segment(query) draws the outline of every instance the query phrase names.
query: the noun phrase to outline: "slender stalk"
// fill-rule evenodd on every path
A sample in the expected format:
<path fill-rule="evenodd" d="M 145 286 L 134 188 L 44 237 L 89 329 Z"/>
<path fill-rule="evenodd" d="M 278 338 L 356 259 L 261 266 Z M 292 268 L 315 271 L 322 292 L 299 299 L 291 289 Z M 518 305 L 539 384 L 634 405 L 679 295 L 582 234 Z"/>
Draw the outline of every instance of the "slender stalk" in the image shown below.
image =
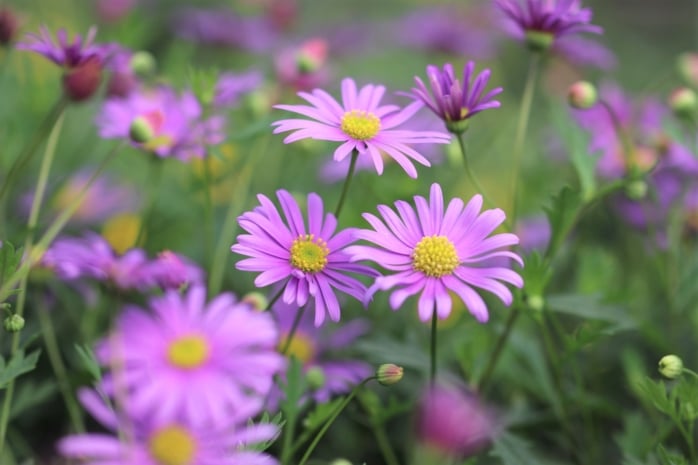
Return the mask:
<path fill-rule="evenodd" d="M 436 304 L 435 302 L 432 315 L 431 322 L 431 329 L 430 352 L 430 382 L 432 386 L 435 384 L 436 378 L 437 340 L 437 315 Z"/>
<path fill-rule="evenodd" d="M 268 303 L 264 309 L 264 311 L 269 311 L 282 295 L 284 291 L 286 286 L 284 284 L 277 292 Z"/>
<path fill-rule="evenodd" d="M 619 117 L 611 105 L 605 100 L 599 99 L 599 104 L 605 109 L 608 114 L 615 132 L 620 141 L 623 148 L 623 154 L 626 165 L 626 169 L 631 169 L 633 162 L 633 145 L 629 135 L 625 129 L 624 129 Z"/>
<path fill-rule="evenodd" d="M 363 397 L 359 395 L 358 399 L 359 401 L 367 412 L 369 416 L 369 422 L 380 451 L 385 461 L 386 465 L 401 465 L 394 450 L 390 443 L 385 430 L 384 424 L 377 419 L 373 414 L 373 410 L 367 407 Z"/>
<path fill-rule="evenodd" d="M 66 368 L 61 356 L 50 314 L 43 301 L 38 307 L 38 316 L 42 335 L 47 352 L 49 360 L 57 380 L 59 389 L 64 400 L 73 428 L 77 433 L 81 433 L 85 432 L 85 427 L 79 406 L 72 392 Z"/>
<path fill-rule="evenodd" d="M 299 465 L 304 465 L 307 461 L 317 445 L 330 427 L 339 415 L 344 409 L 353 399 L 364 385 L 371 380 L 376 378 L 373 376 L 367 378 L 357 385 L 342 403 L 337 406 L 335 410 L 313 440 L 298 464 Z"/>
<path fill-rule="evenodd" d="M 55 154 L 57 144 L 63 121 L 63 112 L 61 111 L 49 135 L 40 168 L 39 176 L 32 201 L 28 223 L 28 230 L 24 246 L 25 252 L 30 258 L 34 244 L 34 236 L 51 168 Z M 0 415 L 0 457 L 3 453 L 14 389 L 14 380 L 11 380 L 6 388 L 4 401 Z M 24 273 L 19 281 L 20 286 L 15 313 L 19 316 L 23 316 L 26 300 L 26 289 L 28 277 L 28 273 Z M 12 337 L 10 353 L 12 358 L 19 348 L 21 332 L 15 332 Z"/>
<path fill-rule="evenodd" d="M 504 330 L 500 335 L 498 339 L 494 350 L 483 373 L 478 382 L 476 389 L 479 389 L 483 393 L 487 391 L 489 381 L 499 360 L 503 349 L 507 342 L 514 325 L 521 312 L 517 307 L 512 307 L 512 308 L 505 324 Z"/>
<path fill-rule="evenodd" d="M 342 192 L 335 211 L 335 217 L 338 218 L 344 204 L 348 191 L 349 185 L 354 173 L 355 169 L 356 162 L 359 154 L 357 150 L 353 150 L 351 155 L 350 164 L 346 178 L 343 187 Z"/>
<path fill-rule="evenodd" d="M 213 207 L 212 194 L 213 183 L 209 155 L 205 154 L 203 161 L 204 200 L 204 229 L 205 233 L 204 248 L 204 263 L 209 270 L 213 259 L 213 250 L 212 246 L 215 239 L 214 206 Z"/>
<path fill-rule="evenodd" d="M 139 230 L 134 245 L 138 246 L 144 240 L 148 227 L 147 223 L 151 220 L 157 202 L 158 192 L 161 182 L 163 167 L 163 160 L 162 160 L 152 153 L 150 163 L 150 177 L 148 182 L 150 187 L 148 197 L 148 204 L 144 211 L 142 216 Z"/>
<path fill-rule="evenodd" d="M 281 354 L 286 356 L 299 325 L 307 305 L 298 308 L 296 315 L 292 324 L 292 326 L 284 342 L 284 346 L 282 347 Z"/>
<path fill-rule="evenodd" d="M 513 162 L 514 166 L 513 170 L 512 187 L 512 212 L 511 221 L 512 227 L 515 227 L 517 219 L 519 203 L 518 186 L 522 162 L 522 158 L 530 114 L 540 65 L 541 57 L 539 53 L 534 53 L 530 58 L 528 73 L 523 95 L 519 116 L 513 151 Z"/>

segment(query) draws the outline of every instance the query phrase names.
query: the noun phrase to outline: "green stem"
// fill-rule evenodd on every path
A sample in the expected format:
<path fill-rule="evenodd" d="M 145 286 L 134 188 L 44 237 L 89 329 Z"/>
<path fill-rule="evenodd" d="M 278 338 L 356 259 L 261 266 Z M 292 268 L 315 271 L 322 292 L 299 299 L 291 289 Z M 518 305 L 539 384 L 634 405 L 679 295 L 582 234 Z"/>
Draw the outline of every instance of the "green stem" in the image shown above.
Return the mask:
<path fill-rule="evenodd" d="M 480 184 L 471 167 L 468 157 L 464 138 L 466 133 L 461 132 L 459 133 L 455 133 L 460 148 L 467 177 L 469 181 L 473 184 L 477 191 L 477 192 L 481 194 L 488 206 L 493 207 L 496 205 L 486 193 Z M 507 229 L 511 230 L 509 222 L 505 219 L 504 223 Z"/>
<path fill-rule="evenodd" d="M 368 412 L 370 425 L 377 442 L 380 451 L 385 461 L 386 465 L 401 465 L 394 450 L 388 438 L 383 424 L 372 414 L 373 410 L 367 407 L 362 396 L 359 396 L 359 401 L 367 412 Z"/>
<path fill-rule="evenodd" d="M 501 333 L 494 350 L 483 373 L 478 382 L 477 389 L 484 393 L 488 387 L 488 383 L 495 369 L 505 345 L 510 335 L 514 325 L 521 312 L 517 307 L 512 307 L 512 308 L 505 324 L 504 331 Z"/>
<path fill-rule="evenodd" d="M 144 241 L 147 231 L 148 225 L 155 210 L 155 206 L 157 202 L 158 192 L 161 182 L 164 160 L 161 159 L 154 154 L 151 154 L 150 167 L 150 176 L 148 180 L 149 187 L 148 204 L 143 213 L 140 226 L 134 245 L 139 247 Z"/>
<path fill-rule="evenodd" d="M 512 198 L 512 205 L 511 226 L 515 227 L 517 219 L 519 204 L 518 186 L 522 162 L 522 158 L 526 136 L 537 78 L 539 70 L 541 57 L 539 53 L 534 53 L 530 60 L 527 78 L 522 99 L 513 151 L 513 161 Z"/>
<path fill-rule="evenodd" d="M 125 144 L 120 143 L 107 155 L 83 187 L 81 193 L 58 216 L 51 224 L 47 230 L 32 249 L 30 254 L 27 250 L 26 258 L 18 269 L 14 272 L 10 278 L 5 281 L 0 289 L 0 302 L 4 302 L 11 293 L 13 288 L 19 284 L 28 274 L 32 266 L 38 262 L 52 242 L 71 218 L 82 203 L 89 189 L 109 163 Z"/>
<path fill-rule="evenodd" d="M 296 315 L 292 324 L 292 326 L 284 342 L 284 345 L 281 351 L 282 355 L 286 356 L 299 325 L 307 305 L 298 308 Z"/>
<path fill-rule="evenodd" d="M 376 378 L 373 376 L 367 378 L 355 387 L 347 398 L 340 404 L 337 407 L 318 433 L 308 448 L 298 464 L 299 465 L 305 465 L 310 456 L 324 435 L 339 415 L 344 409 L 353 399 L 364 385 L 371 380 Z"/>
<path fill-rule="evenodd" d="M 204 227 L 205 235 L 204 246 L 205 268 L 209 270 L 213 259 L 213 250 L 212 245 L 215 239 L 214 208 L 212 198 L 212 190 L 213 186 L 211 169 L 209 161 L 209 155 L 205 154 L 203 161 L 204 200 Z"/>
<path fill-rule="evenodd" d="M 54 372 L 72 424 L 75 432 L 80 433 L 85 432 L 85 426 L 82 418 L 81 411 L 75 398 L 72 393 L 67 371 L 61 356 L 50 314 L 43 301 L 39 306 L 38 311 L 39 321 L 42 335 L 50 363 Z"/>
<path fill-rule="evenodd" d="M 608 114 L 615 132 L 620 141 L 623 148 L 623 153 L 626 166 L 626 170 L 630 170 L 632 168 L 633 160 L 633 153 L 634 151 L 632 142 L 630 136 L 624 128 L 616 112 L 608 102 L 600 98 L 598 102 L 605 109 Z"/>
<path fill-rule="evenodd" d="M 283 285 L 277 292 L 268 303 L 264 309 L 264 311 L 269 311 L 282 295 L 285 289 L 286 285 Z"/>
<path fill-rule="evenodd" d="M 437 315 L 436 304 L 435 302 L 432 315 L 431 322 L 431 329 L 430 352 L 430 382 L 432 386 L 435 384 L 436 378 L 437 340 Z"/>
<path fill-rule="evenodd" d="M 348 191 L 351 179 L 352 179 L 355 169 L 356 162 L 358 158 L 359 153 L 355 148 L 351 155 L 350 164 L 346 178 L 343 187 L 342 192 L 335 211 L 335 217 L 338 218 L 344 204 Z"/>
<path fill-rule="evenodd" d="M 55 156 L 56 148 L 63 121 L 63 112 L 61 111 L 49 135 L 43 157 L 29 215 L 27 236 L 25 240 L 24 249 L 27 257 L 31 257 L 34 244 L 34 236 L 53 160 Z M 3 452 L 14 390 L 14 380 L 11 380 L 7 387 L 0 417 L 0 457 Z M 28 271 L 19 279 L 19 291 L 15 313 L 19 316 L 23 316 L 26 299 L 26 289 L 28 278 Z M 11 344 L 10 357 L 14 356 L 19 348 L 21 331 L 13 333 Z M 0 302 L 4 301 L 3 297 Z"/>

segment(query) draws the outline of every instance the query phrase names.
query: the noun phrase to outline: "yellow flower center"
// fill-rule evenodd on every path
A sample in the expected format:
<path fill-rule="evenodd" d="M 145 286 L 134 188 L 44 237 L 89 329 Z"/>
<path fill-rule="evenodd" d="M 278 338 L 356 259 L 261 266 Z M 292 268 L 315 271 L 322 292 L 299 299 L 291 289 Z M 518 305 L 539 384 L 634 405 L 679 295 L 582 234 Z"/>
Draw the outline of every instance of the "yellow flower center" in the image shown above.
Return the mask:
<path fill-rule="evenodd" d="M 315 348 L 311 338 L 303 334 L 296 332 L 286 351 L 286 356 L 289 357 L 293 356 L 305 365 L 314 358 Z M 284 334 L 279 343 L 279 350 L 283 350 L 288 342 L 288 334 Z"/>
<path fill-rule="evenodd" d="M 137 245 L 136 243 L 141 227 L 141 219 L 138 215 L 131 213 L 124 213 L 113 216 L 106 221 L 102 229 L 102 235 L 118 254 L 122 254 L 131 248 Z"/>
<path fill-rule="evenodd" d="M 187 430 L 178 426 L 169 426 L 156 431 L 149 439 L 149 451 L 151 456 L 159 465 L 192 465 L 196 450 L 196 444 L 195 440 Z"/>
<path fill-rule="evenodd" d="M 322 271 L 325 267 L 328 261 L 327 257 L 329 253 L 327 245 L 322 238 L 315 238 L 313 234 L 308 234 L 300 236 L 293 241 L 290 252 L 290 259 L 291 265 L 295 268 L 305 272 L 311 272 L 313 273 Z"/>
<path fill-rule="evenodd" d="M 180 337 L 170 344 L 167 355 L 169 361 L 173 366 L 184 369 L 192 369 L 200 366 L 209 358 L 209 347 L 206 340 L 202 336 L 194 335 Z"/>
<path fill-rule="evenodd" d="M 368 140 L 374 137 L 379 131 L 381 127 L 380 120 L 377 116 L 372 113 L 361 110 L 353 110 L 343 114 L 341 121 L 341 130 L 350 137 L 357 140 Z"/>
<path fill-rule="evenodd" d="M 414 269 L 423 273 L 428 276 L 438 278 L 452 273 L 460 262 L 454 245 L 446 236 L 424 236 L 417 244 L 414 249 L 412 256 Z"/>

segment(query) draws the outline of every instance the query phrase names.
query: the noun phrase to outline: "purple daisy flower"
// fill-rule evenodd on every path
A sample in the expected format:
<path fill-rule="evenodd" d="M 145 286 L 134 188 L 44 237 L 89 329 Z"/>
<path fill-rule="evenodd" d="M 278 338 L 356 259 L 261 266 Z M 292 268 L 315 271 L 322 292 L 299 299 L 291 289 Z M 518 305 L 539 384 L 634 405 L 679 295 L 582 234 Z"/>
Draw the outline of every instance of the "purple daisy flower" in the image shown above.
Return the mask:
<path fill-rule="evenodd" d="M 366 289 L 361 282 L 346 273 L 376 275 L 370 267 L 351 263 L 345 248 L 355 240 L 356 228 L 342 230 L 336 234 L 337 220 L 333 214 L 324 212 L 322 199 L 315 193 L 308 194 L 308 225 L 307 230 L 298 204 L 288 191 L 278 190 L 277 194 L 286 222 L 281 217 L 277 209 L 270 199 L 263 195 L 258 195 L 259 207 L 242 215 L 238 220 L 240 225 L 248 234 L 239 235 L 230 251 L 250 257 L 237 262 L 236 267 L 241 270 L 262 272 L 255 280 L 255 286 L 262 287 L 284 281 L 282 301 L 302 307 L 313 297 L 315 308 L 315 326 L 321 326 L 327 313 L 332 321 L 340 321 L 340 307 L 335 291 L 336 289 L 363 301 Z"/>
<path fill-rule="evenodd" d="M 395 310 L 399 309 L 407 298 L 419 292 L 418 310 L 421 321 L 431 320 L 434 311 L 441 320 L 449 316 L 452 305 L 449 290 L 459 296 L 478 322 L 488 321 L 488 311 L 484 301 L 472 287 L 482 288 L 494 294 L 508 306 L 512 301 L 512 293 L 500 281 L 519 287 L 523 286 L 523 279 L 513 270 L 500 266 L 488 266 L 488 261 L 499 257 L 512 259 L 523 265 L 521 258 L 513 252 L 499 249 L 517 244 L 519 240 L 516 235 L 508 233 L 489 236 L 505 219 L 505 213 L 497 208 L 480 213 L 483 198 L 477 194 L 465 206 L 460 198 L 451 199 L 445 211 L 441 187 L 436 183 L 431 186 L 430 199 L 415 195 L 416 212 L 406 201 L 395 202 L 397 214 L 387 206 L 379 204 L 378 209 L 384 221 L 369 213 L 362 215 L 375 230 L 359 230 L 357 237 L 373 243 L 379 247 L 361 245 L 351 246 L 347 250 L 355 260 L 371 260 L 396 274 L 378 277 L 367 293 L 369 299 L 376 290 L 387 290 L 396 286 L 401 287 L 390 295 L 390 305 Z"/>
<path fill-rule="evenodd" d="M 274 122 L 274 133 L 293 131 L 283 142 L 289 143 L 306 138 L 333 141 L 342 143 L 334 152 L 334 159 L 339 162 L 355 150 L 362 156 L 370 156 L 379 175 L 383 173 L 383 162 L 381 152 L 386 153 L 402 167 L 410 177 L 417 178 L 417 172 L 411 160 L 430 167 L 429 160 L 409 146 L 413 144 L 436 143 L 449 143 L 450 135 L 434 131 L 412 131 L 396 128 L 411 118 L 423 104 L 415 101 L 403 109 L 395 105 L 379 105 L 385 91 L 385 86 L 369 84 L 358 90 L 353 79 L 345 78 L 342 82 L 342 105 L 325 91 L 316 88 L 312 93 L 301 92 L 297 94 L 312 105 L 276 105 L 277 108 L 303 115 L 313 119 L 287 119 Z"/>
<path fill-rule="evenodd" d="M 540 50 L 547 50 L 559 38 L 580 33 L 589 33 L 602 34 L 602 30 L 599 26 L 591 24 L 592 10 L 587 8 L 581 8 L 581 0 L 495 0 L 495 4 L 504 14 L 510 22 L 512 35 L 517 39 L 523 39 L 531 47 Z"/>
<path fill-rule="evenodd" d="M 246 423 L 257 413 L 245 408 L 228 413 L 225 425 L 197 426 L 175 416 L 160 420 L 149 415 L 147 411 L 128 409 L 127 419 L 120 415 L 107 405 L 97 392 L 87 389 L 79 391 L 79 400 L 89 413 L 107 428 L 120 436 L 102 433 L 86 433 L 69 436 L 59 441 L 57 447 L 62 456 L 80 460 L 83 465 L 169 465 L 173 464 L 200 465 L 275 465 L 279 463 L 269 455 L 251 450 L 245 447 L 275 439 L 278 434 L 278 428 L 270 424 L 250 425 Z"/>
<path fill-rule="evenodd" d="M 97 30 L 94 26 L 89 29 L 87 35 L 84 40 L 81 36 L 76 34 L 72 42 L 69 41 L 67 32 L 63 29 L 57 31 L 55 41 L 47 27 L 41 26 L 39 34 L 27 33 L 27 40 L 16 45 L 17 49 L 36 52 L 42 55 L 59 66 L 67 68 L 74 68 L 83 64 L 92 57 L 104 58 L 105 51 L 104 47 L 93 43 Z"/>
<path fill-rule="evenodd" d="M 471 61 L 464 66 L 462 83 L 456 78 L 453 67 L 450 63 L 445 64 L 442 71 L 434 65 L 427 66 L 427 72 L 431 93 L 419 77 L 414 77 L 418 87 L 412 89 L 412 94 L 416 99 L 420 100 L 445 122 L 449 131 L 459 133 L 466 129 L 469 118 L 486 109 L 497 108 L 501 105 L 499 101 L 492 99 L 503 91 L 501 87 L 490 90 L 487 94 L 483 94 L 491 73 L 489 69 L 486 69 L 473 78 L 474 74 L 475 63 Z"/>
<path fill-rule="evenodd" d="M 288 356 L 293 356 L 303 364 L 303 369 L 306 374 L 316 372 L 323 382 L 312 386 L 312 398 L 315 402 L 324 403 L 330 400 L 334 395 L 348 393 L 356 385 L 372 374 L 374 370 L 372 366 L 366 362 L 338 357 L 337 352 L 349 348 L 359 338 L 368 332 L 370 326 L 366 320 L 355 320 L 345 323 L 333 330 L 328 330 L 327 327 L 320 328 L 314 327 L 312 314 L 306 311 L 300 320 L 287 351 Z M 281 336 L 279 346 L 280 350 L 285 347 L 296 316 L 295 309 L 280 301 L 271 309 L 277 320 Z M 273 388 L 268 405 L 276 405 L 284 395 L 280 389 Z"/>
<path fill-rule="evenodd" d="M 123 367 L 119 377 L 112 375 L 104 379 L 104 390 L 111 395 L 115 392 L 117 381 L 129 393 L 130 403 L 137 411 L 145 412 L 157 422 L 177 417 L 197 426 L 225 424 L 230 415 L 243 408 L 253 406 L 260 407 L 263 397 L 267 395 L 273 383 L 273 376 L 281 370 L 284 363 L 282 357 L 275 351 L 278 341 L 278 332 L 270 315 L 254 311 L 250 305 L 238 303 L 232 293 L 221 294 L 206 305 L 206 292 L 203 286 L 195 286 L 183 295 L 176 291 L 168 291 L 163 296 L 151 299 L 149 312 L 137 307 L 128 306 L 116 321 L 114 333 L 98 345 L 97 354 L 103 365 Z"/>
<path fill-rule="evenodd" d="M 218 107 L 233 107 L 238 105 L 242 96 L 253 91 L 261 86 L 263 82 L 263 74 L 257 70 L 250 70 L 241 74 L 231 73 L 225 73 L 221 74 L 215 88 L 214 106 Z"/>

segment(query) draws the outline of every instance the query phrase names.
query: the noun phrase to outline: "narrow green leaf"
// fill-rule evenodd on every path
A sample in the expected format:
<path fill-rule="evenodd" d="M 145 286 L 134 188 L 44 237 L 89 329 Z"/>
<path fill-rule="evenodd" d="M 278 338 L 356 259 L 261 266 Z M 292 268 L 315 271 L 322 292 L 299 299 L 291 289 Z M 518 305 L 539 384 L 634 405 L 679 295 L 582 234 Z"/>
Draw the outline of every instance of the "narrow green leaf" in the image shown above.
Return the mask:
<path fill-rule="evenodd" d="M 35 367 L 41 351 L 38 349 L 25 357 L 24 355 L 24 351 L 22 350 L 17 351 L 10 361 L 0 373 L 0 389 L 4 389 L 13 380 L 21 375 L 33 370 Z"/>
<path fill-rule="evenodd" d="M 90 347 L 86 345 L 75 344 L 75 348 L 81 361 L 82 366 L 91 376 L 93 381 L 98 382 L 102 380 L 102 375 L 100 365 L 94 353 Z"/>

